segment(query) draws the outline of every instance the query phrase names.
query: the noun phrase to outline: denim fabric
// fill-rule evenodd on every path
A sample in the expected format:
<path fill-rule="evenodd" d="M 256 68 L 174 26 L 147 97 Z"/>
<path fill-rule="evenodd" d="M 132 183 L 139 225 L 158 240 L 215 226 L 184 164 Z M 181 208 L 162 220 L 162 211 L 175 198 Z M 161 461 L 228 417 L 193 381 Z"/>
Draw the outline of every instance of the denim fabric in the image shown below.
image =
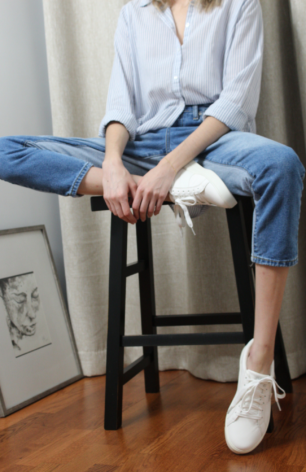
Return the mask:
<path fill-rule="evenodd" d="M 298 264 L 298 233 L 305 168 L 292 148 L 253 133 L 237 131 L 230 131 L 200 153 L 195 160 L 204 167 L 217 173 L 233 194 L 252 196 L 255 203 L 253 223 L 251 260 L 256 263 L 274 266 L 292 266 Z M 42 191 L 50 192 L 65 196 L 77 197 L 78 185 L 91 166 L 101 167 L 105 153 L 105 138 L 65 138 L 50 136 L 11 136 L 0 138 L 0 179 Z M 132 174 L 143 175 L 157 164 L 161 158 L 173 150 L 195 130 L 202 122 L 202 115 L 209 105 L 188 105 L 171 127 L 163 128 L 136 136 L 135 141 L 128 141 L 122 157 L 125 166 Z"/>

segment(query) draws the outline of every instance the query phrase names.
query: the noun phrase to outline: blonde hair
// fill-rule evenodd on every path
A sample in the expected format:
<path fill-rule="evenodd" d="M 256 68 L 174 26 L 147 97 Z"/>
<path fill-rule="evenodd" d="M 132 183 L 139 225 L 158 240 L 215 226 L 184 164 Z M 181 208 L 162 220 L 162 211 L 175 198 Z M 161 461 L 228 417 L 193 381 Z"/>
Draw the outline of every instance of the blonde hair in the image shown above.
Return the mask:
<path fill-rule="evenodd" d="M 223 0 L 195 0 L 195 4 L 201 12 L 202 11 L 209 11 L 218 6 L 221 6 Z M 160 10 L 163 11 L 169 6 L 170 6 L 171 1 L 169 0 L 152 0 L 152 4 Z"/>

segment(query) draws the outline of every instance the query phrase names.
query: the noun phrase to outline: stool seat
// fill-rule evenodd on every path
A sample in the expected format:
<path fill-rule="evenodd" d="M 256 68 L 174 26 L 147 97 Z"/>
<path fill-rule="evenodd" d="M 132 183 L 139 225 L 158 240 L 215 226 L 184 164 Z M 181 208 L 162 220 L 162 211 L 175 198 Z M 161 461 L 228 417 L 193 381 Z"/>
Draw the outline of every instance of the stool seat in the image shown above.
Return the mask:
<path fill-rule="evenodd" d="M 245 344 L 253 338 L 255 305 L 255 265 L 250 261 L 252 234 L 252 224 L 254 205 L 252 197 L 234 195 L 238 203 L 233 208 L 225 209 L 227 217 L 240 310 L 238 313 L 216 313 L 194 314 L 156 315 L 152 246 L 151 219 L 147 218 L 145 222 L 137 220 L 136 227 L 138 262 L 127 264 L 127 223 L 113 214 L 111 218 L 111 232 L 109 278 L 109 302 L 106 371 L 105 404 L 105 412 L 104 429 L 115 430 L 122 426 L 122 407 L 123 385 L 144 369 L 145 387 L 146 393 L 156 393 L 160 391 L 157 346 L 237 344 Z M 139 274 L 141 323 L 142 335 L 125 335 L 125 308 L 126 278 L 136 273 Z M 277 382 L 288 393 L 293 390 L 280 325 L 278 324 L 275 347 L 275 369 Z M 162 326 L 223 325 L 242 323 L 243 330 L 238 332 L 190 333 L 157 334 L 156 327 Z M 128 346 L 143 346 L 143 354 L 131 364 L 124 368 L 124 348 Z M 102 196 L 91 197 L 91 211 L 104 211 L 109 210 Z M 268 432 L 273 429 L 272 412 Z M 168 205 L 172 202 L 164 202 L 163 205 Z"/>

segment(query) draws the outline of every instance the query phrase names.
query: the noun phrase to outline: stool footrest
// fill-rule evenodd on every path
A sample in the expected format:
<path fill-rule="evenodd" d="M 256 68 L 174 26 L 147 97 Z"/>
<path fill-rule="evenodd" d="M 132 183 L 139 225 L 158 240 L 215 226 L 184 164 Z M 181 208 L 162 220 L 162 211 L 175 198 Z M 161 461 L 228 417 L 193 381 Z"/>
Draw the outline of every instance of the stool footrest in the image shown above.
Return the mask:
<path fill-rule="evenodd" d="M 176 315 L 158 315 L 153 317 L 153 325 L 157 327 L 158 326 L 177 326 L 210 325 L 233 324 L 241 324 L 241 313 L 232 312 L 234 313 L 222 313 L 200 314 L 192 314 L 184 315 L 186 314 Z"/>
<path fill-rule="evenodd" d="M 139 335 L 122 336 L 122 347 L 135 346 L 175 346 L 198 345 L 207 345 L 230 344 L 245 344 L 244 332 L 220 332 L 218 333 L 201 333 L 167 334 Z"/>
<path fill-rule="evenodd" d="M 145 355 L 147 356 L 142 356 L 137 359 L 132 363 L 126 367 L 124 368 L 123 379 L 123 384 L 127 383 L 127 382 L 144 369 L 150 364 L 152 360 L 150 355 Z"/>
<path fill-rule="evenodd" d="M 143 271 L 147 268 L 146 262 L 143 260 L 141 260 L 135 263 L 127 264 L 125 274 L 126 277 L 139 273 Z"/>

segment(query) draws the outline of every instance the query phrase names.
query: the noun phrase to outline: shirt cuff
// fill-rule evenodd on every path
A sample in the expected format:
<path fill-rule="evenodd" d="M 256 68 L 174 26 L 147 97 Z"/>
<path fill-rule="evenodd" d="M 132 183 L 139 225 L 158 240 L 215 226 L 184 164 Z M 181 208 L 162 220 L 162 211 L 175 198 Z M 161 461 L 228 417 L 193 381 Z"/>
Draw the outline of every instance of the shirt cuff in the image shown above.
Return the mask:
<path fill-rule="evenodd" d="M 102 120 L 100 124 L 99 131 L 99 136 L 105 138 L 105 129 L 108 123 L 112 121 L 117 121 L 124 125 L 129 133 L 129 141 L 134 141 L 136 136 L 136 132 L 138 125 L 137 121 L 134 115 L 123 112 L 118 111 L 114 110 L 107 113 Z"/>
<path fill-rule="evenodd" d="M 211 104 L 203 114 L 202 119 L 203 122 L 206 116 L 212 116 L 219 120 L 229 127 L 232 130 L 237 131 L 241 131 L 247 129 L 248 117 L 244 111 L 238 106 L 232 102 L 224 98 L 218 98 L 215 102 Z"/>

